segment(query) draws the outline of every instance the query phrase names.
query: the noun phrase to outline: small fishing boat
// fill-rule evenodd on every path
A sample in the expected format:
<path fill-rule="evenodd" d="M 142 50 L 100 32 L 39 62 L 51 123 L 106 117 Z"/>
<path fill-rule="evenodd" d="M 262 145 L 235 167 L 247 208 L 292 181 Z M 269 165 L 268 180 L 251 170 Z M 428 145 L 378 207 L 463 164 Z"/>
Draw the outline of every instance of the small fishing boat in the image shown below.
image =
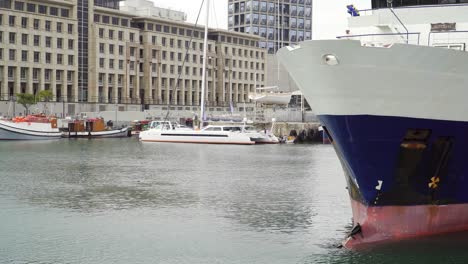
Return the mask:
<path fill-rule="evenodd" d="M 91 118 L 84 120 L 73 120 L 68 122 L 68 127 L 62 133 L 62 137 L 67 138 L 112 138 L 131 137 L 131 131 L 126 127 L 119 129 L 112 129 L 112 123 L 110 120 L 105 126 L 103 118 Z"/>
<path fill-rule="evenodd" d="M 0 140 L 37 140 L 58 139 L 62 136 L 57 126 L 57 119 L 54 117 L 47 117 L 41 114 L 37 115 L 29 115 L 25 117 L 16 117 L 10 120 L 6 119 L 0 119 Z"/>

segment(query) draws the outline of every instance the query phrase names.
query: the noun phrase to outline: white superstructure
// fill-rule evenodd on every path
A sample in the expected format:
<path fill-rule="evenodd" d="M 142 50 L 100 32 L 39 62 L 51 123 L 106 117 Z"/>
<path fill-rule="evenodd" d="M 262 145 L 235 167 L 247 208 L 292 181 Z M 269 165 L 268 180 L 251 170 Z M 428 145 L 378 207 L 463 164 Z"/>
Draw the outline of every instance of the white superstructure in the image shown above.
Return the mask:
<path fill-rule="evenodd" d="M 426 5 L 399 7 L 391 9 L 385 8 L 370 10 L 361 10 L 359 16 L 352 16 L 348 18 L 349 34 L 338 37 L 379 43 L 405 43 L 419 45 L 446 47 L 457 49 L 465 50 L 468 39 L 468 4 L 452 4 L 450 5 Z"/>

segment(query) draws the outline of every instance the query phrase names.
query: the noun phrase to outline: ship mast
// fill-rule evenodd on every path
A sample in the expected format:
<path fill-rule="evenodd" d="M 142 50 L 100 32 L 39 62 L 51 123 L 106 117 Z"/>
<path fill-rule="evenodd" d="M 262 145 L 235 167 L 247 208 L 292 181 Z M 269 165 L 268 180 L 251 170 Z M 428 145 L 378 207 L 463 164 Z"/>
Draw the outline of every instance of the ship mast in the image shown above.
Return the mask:
<path fill-rule="evenodd" d="M 204 121 L 205 103 L 205 98 L 206 74 L 207 54 L 208 36 L 208 32 L 209 14 L 210 0 L 206 0 L 206 16 L 205 27 L 204 38 L 203 59 L 202 77 L 201 90 L 202 88 L 200 102 L 201 100 L 200 109 L 200 121 L 201 119 L 200 129 L 202 126 Z"/>

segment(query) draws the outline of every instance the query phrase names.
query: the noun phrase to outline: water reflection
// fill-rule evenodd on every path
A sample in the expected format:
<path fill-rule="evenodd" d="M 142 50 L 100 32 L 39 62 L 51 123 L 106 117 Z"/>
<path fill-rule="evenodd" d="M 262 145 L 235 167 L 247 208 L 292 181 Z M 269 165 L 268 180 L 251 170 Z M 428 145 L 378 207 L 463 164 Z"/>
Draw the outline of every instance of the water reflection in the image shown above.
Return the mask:
<path fill-rule="evenodd" d="M 282 232 L 287 233 L 300 232 L 312 225 L 315 214 L 310 204 L 303 200 L 301 201 L 296 200 L 297 194 L 292 193 L 270 192 L 250 196 L 238 197 L 243 199 L 233 200 L 226 209 L 227 213 L 226 217 L 236 220 L 243 225 L 247 225 L 257 231 Z"/>

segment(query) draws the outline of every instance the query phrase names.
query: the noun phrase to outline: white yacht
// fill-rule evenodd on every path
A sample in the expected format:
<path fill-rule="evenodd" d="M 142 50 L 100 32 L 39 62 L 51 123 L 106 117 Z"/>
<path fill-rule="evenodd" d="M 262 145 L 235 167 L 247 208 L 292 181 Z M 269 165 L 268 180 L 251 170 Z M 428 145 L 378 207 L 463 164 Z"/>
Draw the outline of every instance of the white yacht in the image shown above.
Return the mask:
<path fill-rule="evenodd" d="M 256 143 L 250 139 L 250 135 L 234 128 L 231 126 L 226 126 L 210 125 L 200 130 L 195 130 L 178 126 L 168 121 L 159 121 L 158 125 L 148 130 L 144 131 L 139 134 L 140 141 L 145 142 L 160 142 L 183 143 L 217 144 L 251 145 Z"/>
<path fill-rule="evenodd" d="M 354 228 L 345 243 L 348 248 L 384 240 L 392 240 L 468 229 L 468 165 L 465 160 L 468 155 L 468 54 L 465 49 L 468 42 L 468 1 L 462 0 L 372 0 L 372 10 L 360 10 L 349 5 L 349 32 L 335 40 L 307 41 L 279 50 L 278 57 L 314 109 L 329 136 L 341 161 L 345 172 L 353 213 Z"/>
<path fill-rule="evenodd" d="M 251 125 L 242 124 L 239 124 L 235 125 L 227 125 L 225 129 L 231 129 L 234 131 L 240 131 L 240 132 L 245 134 L 250 137 L 251 140 L 257 144 L 278 144 L 280 143 L 278 138 L 274 135 L 268 131 L 258 131 L 255 127 Z"/>

